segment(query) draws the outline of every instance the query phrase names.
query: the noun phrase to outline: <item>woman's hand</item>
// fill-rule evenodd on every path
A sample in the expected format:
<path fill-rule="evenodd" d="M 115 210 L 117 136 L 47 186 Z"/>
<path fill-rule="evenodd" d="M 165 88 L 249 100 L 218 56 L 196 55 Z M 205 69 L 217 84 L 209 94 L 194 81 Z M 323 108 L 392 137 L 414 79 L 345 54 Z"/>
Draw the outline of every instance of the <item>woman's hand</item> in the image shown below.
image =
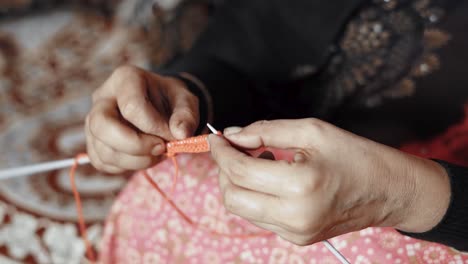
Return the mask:
<path fill-rule="evenodd" d="M 86 130 L 87 151 L 92 163 L 97 169 L 112 173 L 118 173 L 128 170 L 136 170 L 148 167 L 154 163 L 159 155 L 165 152 L 164 140 L 181 139 L 192 135 L 196 129 L 199 121 L 198 98 L 188 91 L 182 82 L 173 78 L 160 76 L 132 66 L 123 66 L 114 71 L 110 77 L 93 95 L 93 106 L 86 119 L 85 131 Z"/>
<path fill-rule="evenodd" d="M 411 232 L 424 232 L 435 226 L 442 218 L 448 206 L 450 194 L 448 178 L 444 169 L 435 162 L 414 157 L 385 146 L 357 136 L 316 119 L 304 119 L 300 120 L 283 120 L 258 122 L 244 128 L 229 128 L 223 133 L 226 140 L 219 136 L 210 135 L 211 152 L 220 168 L 220 184 L 226 208 L 231 212 L 248 220 L 258 226 L 274 232 L 283 238 L 299 245 L 306 245 L 349 232 L 372 226 L 388 226 Z M 277 148 L 295 150 L 294 160 L 290 162 L 270 160 L 251 157 L 236 149 L 255 149 L 263 146 Z"/>

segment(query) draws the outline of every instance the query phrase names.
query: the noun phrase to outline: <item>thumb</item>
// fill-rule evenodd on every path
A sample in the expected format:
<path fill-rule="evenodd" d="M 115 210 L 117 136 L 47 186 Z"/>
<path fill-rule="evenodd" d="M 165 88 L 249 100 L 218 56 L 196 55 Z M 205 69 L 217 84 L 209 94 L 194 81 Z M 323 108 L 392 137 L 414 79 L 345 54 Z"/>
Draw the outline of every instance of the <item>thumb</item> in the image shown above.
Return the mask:
<path fill-rule="evenodd" d="M 176 97 L 173 101 L 173 109 L 172 114 L 169 121 L 169 127 L 172 134 L 175 138 L 179 139 L 183 139 L 189 137 L 193 135 L 198 126 L 199 121 L 198 106 L 198 102 L 190 100 L 190 97 L 181 95 Z"/>
<path fill-rule="evenodd" d="M 313 131 L 310 131 L 308 123 L 310 119 L 299 119 L 297 120 L 285 120 L 263 121 L 256 122 L 243 128 L 237 127 L 226 128 L 224 132 L 224 137 L 234 144 L 240 147 L 250 149 L 256 149 L 262 147 L 268 147 L 284 149 L 291 148 L 303 148 L 310 144 L 310 140 L 313 136 Z"/>
<path fill-rule="evenodd" d="M 126 78 L 119 79 L 119 90 L 116 96 L 117 105 L 121 114 L 124 119 L 144 133 L 161 137 L 167 140 L 172 138 L 167 122 L 167 120 L 161 112 L 157 110 L 155 106 L 151 102 L 148 97 L 148 80 L 145 72 L 138 70 L 134 70 L 133 74 L 128 74 L 124 76 Z"/>

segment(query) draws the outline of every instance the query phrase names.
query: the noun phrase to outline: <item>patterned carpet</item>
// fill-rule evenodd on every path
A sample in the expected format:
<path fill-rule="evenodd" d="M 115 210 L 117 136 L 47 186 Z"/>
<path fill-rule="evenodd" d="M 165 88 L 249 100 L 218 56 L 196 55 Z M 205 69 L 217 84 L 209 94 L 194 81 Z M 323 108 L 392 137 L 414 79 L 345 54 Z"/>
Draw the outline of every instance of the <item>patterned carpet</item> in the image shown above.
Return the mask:
<path fill-rule="evenodd" d="M 42 13 L 27 13 L 0 20 L 0 168 L 19 166 L 36 162 L 67 158 L 85 150 L 83 129 L 83 120 L 90 106 L 90 95 L 118 65 L 129 63 L 145 67 L 159 64 L 190 45 L 200 26 L 206 10 L 197 5 L 185 5 L 182 12 L 171 20 L 166 18 L 178 1 L 161 1 L 160 8 L 151 8 L 152 1 L 136 1 L 128 0 L 116 6 L 114 15 L 105 15 L 95 10 L 76 7 L 58 7 Z M 85 249 L 77 229 L 74 203 L 66 169 L 27 177 L 2 181 L 0 185 L 0 263 L 82 263 Z M 116 195 L 126 182 L 129 175 L 111 176 L 99 173 L 90 166 L 79 167 L 77 178 L 79 190 L 82 194 L 84 211 L 89 228 L 89 235 L 96 247 L 99 243 L 104 219 Z M 166 34 L 166 25 L 169 33 L 172 26 L 177 28 L 180 35 Z"/>

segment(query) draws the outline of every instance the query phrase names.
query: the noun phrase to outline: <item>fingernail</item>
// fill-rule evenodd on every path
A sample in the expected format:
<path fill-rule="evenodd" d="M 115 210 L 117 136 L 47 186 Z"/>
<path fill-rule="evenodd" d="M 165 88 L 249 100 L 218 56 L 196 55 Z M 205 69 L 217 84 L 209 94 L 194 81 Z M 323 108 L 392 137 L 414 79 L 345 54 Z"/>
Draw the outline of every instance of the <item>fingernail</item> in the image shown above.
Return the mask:
<path fill-rule="evenodd" d="M 158 156 L 162 154 L 164 149 L 164 146 L 161 144 L 157 144 L 152 150 L 151 154 L 154 156 Z"/>
<path fill-rule="evenodd" d="M 297 153 L 296 153 L 293 158 L 294 160 L 294 162 L 300 163 L 305 161 L 306 159 L 306 158 L 303 153 L 299 153 L 301 152 Z"/>
<path fill-rule="evenodd" d="M 225 129 L 223 134 L 227 136 L 228 135 L 232 135 L 238 133 L 242 131 L 242 128 L 240 127 L 229 127 Z"/>
<path fill-rule="evenodd" d="M 211 149 L 211 143 L 210 143 L 213 138 L 214 137 L 217 135 L 213 134 L 209 134 L 207 140 L 209 148 Z"/>

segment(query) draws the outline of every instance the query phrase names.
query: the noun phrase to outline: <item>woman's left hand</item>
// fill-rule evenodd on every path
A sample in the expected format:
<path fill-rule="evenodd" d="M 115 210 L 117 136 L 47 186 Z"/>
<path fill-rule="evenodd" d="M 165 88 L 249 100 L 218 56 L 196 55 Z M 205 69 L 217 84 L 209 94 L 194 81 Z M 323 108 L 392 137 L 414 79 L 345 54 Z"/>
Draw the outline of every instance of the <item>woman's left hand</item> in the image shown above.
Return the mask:
<path fill-rule="evenodd" d="M 224 138 L 212 134 L 209 139 L 212 155 L 220 168 L 220 184 L 226 208 L 231 212 L 244 218 L 258 226 L 271 231 L 285 239 L 299 245 L 307 245 L 338 235 L 372 226 L 385 226 L 394 227 L 407 232 L 423 232 L 431 229 L 441 220 L 448 206 L 450 194 L 449 182 L 445 170 L 435 162 L 408 155 L 396 150 L 352 134 L 317 119 L 262 121 L 243 128 L 231 128 L 224 131 Z M 269 160 L 250 156 L 237 149 L 256 149 L 261 147 L 268 147 L 284 149 L 294 149 L 294 161 Z"/>

